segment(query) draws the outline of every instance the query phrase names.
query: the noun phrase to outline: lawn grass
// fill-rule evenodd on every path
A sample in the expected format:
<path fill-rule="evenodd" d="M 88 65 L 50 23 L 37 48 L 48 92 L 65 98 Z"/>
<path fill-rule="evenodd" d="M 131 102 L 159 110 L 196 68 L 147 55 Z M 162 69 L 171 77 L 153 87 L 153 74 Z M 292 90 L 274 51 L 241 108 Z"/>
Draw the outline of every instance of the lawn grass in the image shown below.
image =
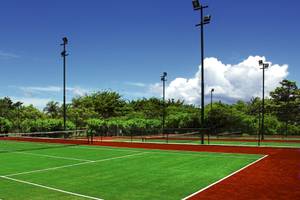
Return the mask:
<path fill-rule="evenodd" d="M 179 151 L 153 150 L 122 148 L 87 146 L 67 146 L 37 143 L 5 141 L 0 141 L 0 199 L 7 200 L 19 200 L 20 198 L 24 200 L 53 199 L 88 199 L 93 197 L 101 199 L 118 200 L 129 200 L 142 199 L 146 200 L 155 199 L 181 199 L 199 190 L 232 173 L 262 157 L 261 155 L 214 153 Z M 82 195 L 85 195 L 89 197 L 82 197 L 53 190 L 57 189 Z M 32 183 L 48 187 L 48 188 L 27 184 Z M 43 145 L 49 145 L 44 149 L 42 149 Z M 11 152 L 4 152 L 7 148 Z M 16 181 L 27 181 L 21 183 Z"/>

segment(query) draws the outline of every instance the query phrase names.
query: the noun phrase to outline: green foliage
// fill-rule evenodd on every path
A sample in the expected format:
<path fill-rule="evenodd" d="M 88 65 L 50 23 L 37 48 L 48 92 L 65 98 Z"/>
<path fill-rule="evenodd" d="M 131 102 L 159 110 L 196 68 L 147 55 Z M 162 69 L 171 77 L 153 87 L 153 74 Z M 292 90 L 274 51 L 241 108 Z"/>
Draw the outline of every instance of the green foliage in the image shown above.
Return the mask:
<path fill-rule="evenodd" d="M 120 118 L 113 118 L 111 119 L 105 119 L 107 120 L 99 119 L 91 119 L 87 120 L 88 129 L 96 131 L 106 129 L 112 130 L 113 129 L 136 129 L 155 128 L 160 128 L 161 124 L 161 121 L 156 119 L 144 119 L 136 118 L 132 119 Z"/>
<path fill-rule="evenodd" d="M 152 98 L 148 99 L 142 98 L 144 99 L 135 100 L 130 102 L 129 104 L 135 112 L 139 112 L 143 114 L 145 118 L 158 118 L 162 116 L 163 108 L 163 101 L 157 98 Z"/>
<path fill-rule="evenodd" d="M 1 117 L 0 118 L 0 133 L 5 133 L 9 132 L 12 128 L 12 124 L 8 119 Z"/>
<path fill-rule="evenodd" d="M 276 118 L 277 117 L 269 114 L 268 114 L 266 115 L 265 116 L 265 133 L 268 134 L 280 134 L 279 132 L 280 128 L 282 125 L 282 123 Z"/>
<path fill-rule="evenodd" d="M 53 131 L 60 131 L 64 130 L 63 121 L 62 119 L 46 119 L 28 120 L 29 119 L 25 120 L 21 123 L 21 130 L 24 132 L 34 132 Z M 73 130 L 75 129 L 75 125 L 71 122 L 69 121 L 68 120 L 66 124 L 67 130 Z"/>
<path fill-rule="evenodd" d="M 256 117 L 247 114 L 248 107 L 247 104 L 239 100 L 237 104 L 229 105 L 221 103 L 221 102 L 213 104 L 213 109 L 211 110 L 207 108 L 208 111 L 206 120 L 209 125 L 214 128 L 217 129 L 217 132 L 228 131 L 228 130 L 235 131 L 241 131 L 241 130 L 245 133 L 255 133 L 258 128 L 258 123 Z"/>
<path fill-rule="evenodd" d="M 300 126 L 292 125 L 288 125 L 288 135 L 300 135 Z"/>
<path fill-rule="evenodd" d="M 73 99 L 72 104 L 74 108 L 88 110 L 88 112 L 92 113 L 97 115 L 97 117 L 106 118 L 121 116 L 124 109 L 126 103 L 117 92 L 107 91 L 103 91 L 105 92 L 97 92 L 90 95 L 86 95 L 82 97 L 78 97 Z"/>
<path fill-rule="evenodd" d="M 49 117 L 54 118 L 58 118 L 60 115 L 61 110 L 58 102 L 50 101 L 50 103 L 49 101 L 44 109 L 44 111 Z"/>
<path fill-rule="evenodd" d="M 68 129 L 88 129 L 96 132 L 128 134 L 135 129 L 143 130 L 150 129 L 161 129 L 163 112 L 165 112 L 165 128 L 196 128 L 201 127 L 200 120 L 200 109 L 193 105 L 187 105 L 183 101 L 171 99 L 164 102 L 158 98 L 141 99 L 129 101 L 124 100 L 118 92 L 108 91 L 102 91 L 79 97 L 74 98 L 71 103 L 67 105 L 67 123 Z M 56 102 L 49 102 L 44 109 L 43 112 L 31 106 L 25 106 L 20 102 L 13 102 L 10 98 L 6 97 L 0 100 L 0 115 L 2 119 L 1 131 L 27 131 L 25 132 L 63 130 L 62 111 L 62 107 Z M 265 132 L 268 134 L 299 134 L 300 124 L 300 91 L 294 81 L 283 80 L 280 87 L 276 88 L 271 94 L 271 98 L 265 100 Z M 259 129 L 259 121 L 262 102 L 260 98 L 256 97 L 247 102 L 240 100 L 233 104 L 214 103 L 205 107 L 205 126 L 214 128 L 218 131 L 238 131 L 251 134 L 256 133 Z"/>
<path fill-rule="evenodd" d="M 271 92 L 270 94 L 274 103 L 272 107 L 274 112 L 280 121 L 293 123 L 298 123 L 299 126 L 300 101 L 300 88 L 299 90 L 295 82 L 287 80 L 282 80 L 284 81 L 280 82 L 281 86 L 276 88 L 275 91 Z"/>

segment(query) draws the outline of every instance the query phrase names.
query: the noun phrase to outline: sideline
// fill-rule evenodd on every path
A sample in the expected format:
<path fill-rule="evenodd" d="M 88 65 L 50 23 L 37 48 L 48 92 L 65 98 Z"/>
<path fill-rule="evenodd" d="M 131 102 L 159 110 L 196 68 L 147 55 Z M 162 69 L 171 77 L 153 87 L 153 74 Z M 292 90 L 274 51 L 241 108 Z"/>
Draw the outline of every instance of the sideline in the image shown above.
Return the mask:
<path fill-rule="evenodd" d="M 230 177 L 234 175 L 256 163 L 266 158 L 267 157 L 269 156 L 267 155 L 266 155 L 261 158 L 251 163 L 236 171 L 221 179 L 209 185 L 204 188 L 203 188 L 192 194 L 182 199 L 182 200 L 186 200 L 204 191 L 213 186 Z"/>
<path fill-rule="evenodd" d="M 31 155 L 40 157 L 44 157 L 58 159 L 71 160 L 76 161 L 87 162 L 91 162 L 94 160 L 81 159 L 70 157 L 57 156 L 45 154 L 30 153 L 28 152 L 10 152 L 13 153 L 20 154 Z"/>
<path fill-rule="evenodd" d="M 5 176 L 0 176 L 1 177 L 9 177 L 21 175 L 34 173 L 39 172 L 41 172 L 53 170 L 67 168 L 75 166 L 83 165 L 88 164 L 102 162 L 113 160 L 125 158 L 135 156 L 145 154 L 149 152 L 143 152 L 141 153 L 132 154 L 128 155 L 122 156 L 110 158 L 98 160 L 92 161 L 83 162 L 74 164 L 66 165 L 55 167 L 48 168 L 44 169 L 30 171 L 17 173 L 13 174 L 3 175 Z"/>
<path fill-rule="evenodd" d="M 46 189 L 55 191 L 71 195 L 81 197 L 88 199 L 99 200 L 104 200 L 99 198 L 94 197 L 81 194 L 77 193 L 75 193 L 59 189 L 55 188 L 42 185 L 30 182 L 17 179 L 4 176 L 0 176 L 3 180 L 4 179 L 17 182 L 30 185 Z"/>

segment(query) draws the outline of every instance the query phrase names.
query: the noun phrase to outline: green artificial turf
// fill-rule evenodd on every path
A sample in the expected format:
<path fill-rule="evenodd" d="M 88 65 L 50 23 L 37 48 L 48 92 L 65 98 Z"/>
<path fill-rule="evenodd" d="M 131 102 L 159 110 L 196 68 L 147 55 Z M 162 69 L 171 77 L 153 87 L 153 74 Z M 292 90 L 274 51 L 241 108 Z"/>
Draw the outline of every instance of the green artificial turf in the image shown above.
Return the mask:
<path fill-rule="evenodd" d="M 211 140 L 209 144 L 212 145 L 222 145 L 241 146 L 258 146 L 258 142 L 240 141 L 217 141 Z M 298 142 L 261 142 L 260 146 L 265 147 L 287 147 L 300 148 L 300 141 Z M 200 139 L 198 140 L 177 140 L 172 139 L 167 142 L 171 144 L 173 143 L 176 144 L 200 144 Z M 164 139 L 150 139 L 142 141 L 141 139 L 134 139 L 133 142 L 138 142 L 157 143 L 166 143 L 166 140 Z M 131 140 L 125 139 L 119 139 L 115 141 L 131 142 Z M 205 140 L 205 144 L 207 145 L 208 144 L 207 140 Z"/>
<path fill-rule="evenodd" d="M 87 196 L 110 200 L 165 199 L 181 199 L 203 188 L 249 164 L 260 158 L 260 155 L 215 153 L 176 151 L 154 150 L 121 148 L 86 146 L 73 146 L 53 145 L 37 143 L 5 141 L 0 141 L 0 199 L 7 200 L 68 199 L 89 199 L 86 197 L 82 197 L 71 194 L 63 193 L 61 190 Z M 29 183 L 38 184 L 49 188 L 44 188 L 40 186 L 27 184 Z M 27 181 L 25 183 L 16 181 Z M 44 170 L 48 168 L 53 168 L 49 170 Z M 10 152 L 6 152 L 9 148 Z M 61 191 L 54 191 L 57 189 Z"/>

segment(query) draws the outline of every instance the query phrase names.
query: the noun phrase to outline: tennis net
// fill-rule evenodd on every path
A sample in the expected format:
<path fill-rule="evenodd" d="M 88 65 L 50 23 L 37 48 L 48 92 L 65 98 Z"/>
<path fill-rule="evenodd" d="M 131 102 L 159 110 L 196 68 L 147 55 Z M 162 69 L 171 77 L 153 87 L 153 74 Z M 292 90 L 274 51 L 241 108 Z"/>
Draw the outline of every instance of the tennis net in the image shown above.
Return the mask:
<path fill-rule="evenodd" d="M 95 140 L 105 140 L 122 141 L 129 142 L 127 141 L 136 142 L 157 142 L 159 143 L 164 142 L 162 143 L 169 142 L 177 142 L 186 143 L 189 141 L 194 142 L 198 142 L 201 138 L 201 134 L 206 134 L 208 133 L 208 129 L 198 128 L 167 128 L 163 129 L 134 129 L 118 131 L 117 133 L 112 133 L 112 131 L 100 133 L 96 134 Z"/>
<path fill-rule="evenodd" d="M 81 144 L 85 144 L 88 142 L 87 135 L 85 130 L 78 131 L 65 131 L 45 132 L 23 133 L 10 133 L 0 134 L 0 153 L 10 152 L 23 151 L 27 151 L 44 149 L 53 148 L 59 148 Z"/>

